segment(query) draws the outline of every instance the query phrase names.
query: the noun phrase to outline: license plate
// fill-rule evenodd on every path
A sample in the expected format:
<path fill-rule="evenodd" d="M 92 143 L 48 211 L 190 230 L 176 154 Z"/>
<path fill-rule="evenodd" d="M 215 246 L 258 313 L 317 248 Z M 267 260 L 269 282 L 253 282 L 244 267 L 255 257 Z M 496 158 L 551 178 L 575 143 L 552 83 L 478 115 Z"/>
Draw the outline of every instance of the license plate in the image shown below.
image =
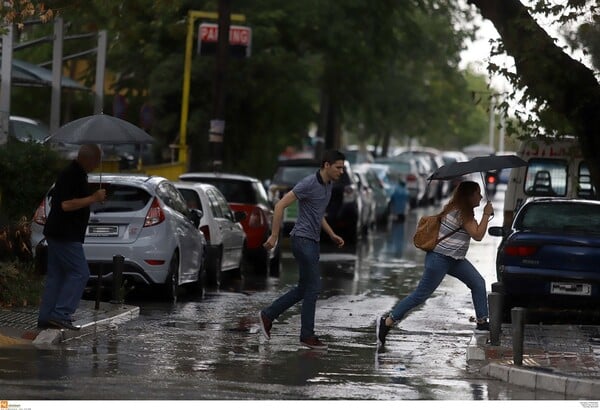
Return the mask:
<path fill-rule="evenodd" d="M 298 215 L 298 206 L 297 201 L 294 201 L 293 203 L 288 206 L 285 210 L 285 214 L 284 219 L 286 220 L 290 220 L 294 221 L 297 219 Z"/>
<path fill-rule="evenodd" d="M 89 225 L 86 232 L 86 236 L 97 237 L 118 237 L 118 226 L 98 225 Z"/>
<path fill-rule="evenodd" d="M 592 288 L 591 284 L 578 283 L 551 282 L 551 294 L 572 295 L 590 296 Z"/>

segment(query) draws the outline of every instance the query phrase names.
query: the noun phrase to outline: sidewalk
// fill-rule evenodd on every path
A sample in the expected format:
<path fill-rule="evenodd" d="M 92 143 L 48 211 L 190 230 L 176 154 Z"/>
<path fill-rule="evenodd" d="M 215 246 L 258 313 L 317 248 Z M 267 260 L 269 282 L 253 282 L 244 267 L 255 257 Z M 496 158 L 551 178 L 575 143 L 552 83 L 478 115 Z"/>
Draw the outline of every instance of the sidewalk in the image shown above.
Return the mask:
<path fill-rule="evenodd" d="M 37 308 L 27 307 L 8 309 L 0 309 L 0 347 L 25 347 L 29 345 L 46 345 L 57 344 L 72 338 L 84 336 L 93 333 L 99 329 L 125 322 L 137 318 L 139 314 L 139 307 L 134 306 L 106 303 L 100 303 L 99 310 L 95 310 L 95 301 L 82 300 L 78 309 L 73 317 L 75 324 L 82 327 L 80 331 L 71 331 L 55 329 L 37 330 Z"/>
<path fill-rule="evenodd" d="M 525 325 L 523 353 L 523 366 L 518 366 L 513 363 L 512 340 L 512 328 L 510 324 L 503 324 L 499 347 L 490 345 L 488 336 L 472 336 L 467 349 L 467 361 L 484 361 L 485 363 L 479 371 L 487 376 L 497 378 L 509 383 L 525 387 L 562 393 L 569 398 L 586 399 L 600 399 L 600 326 L 558 325 L 529 324 Z"/>

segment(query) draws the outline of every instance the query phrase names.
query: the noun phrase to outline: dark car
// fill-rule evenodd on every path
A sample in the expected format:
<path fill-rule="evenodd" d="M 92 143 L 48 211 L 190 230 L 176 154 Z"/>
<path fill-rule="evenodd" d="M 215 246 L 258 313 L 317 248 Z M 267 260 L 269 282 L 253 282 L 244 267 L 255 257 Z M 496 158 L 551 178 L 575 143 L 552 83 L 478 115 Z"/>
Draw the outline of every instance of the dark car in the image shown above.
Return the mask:
<path fill-rule="evenodd" d="M 368 221 L 362 219 L 362 203 L 361 198 L 354 174 L 348 161 L 345 161 L 344 172 L 338 181 L 334 182 L 331 198 L 326 211 L 326 219 L 335 232 L 342 237 L 348 243 L 355 243 L 363 227 L 368 225 Z M 274 204 L 280 199 L 302 179 L 307 176 L 316 173 L 320 167 L 320 162 L 310 159 L 280 160 L 269 189 L 269 194 Z M 298 202 L 294 203 L 285 209 L 283 221 L 283 234 L 288 236 L 296 220 L 298 211 Z"/>
<path fill-rule="evenodd" d="M 488 228 L 490 235 L 504 237 L 498 249 L 497 258 L 497 278 L 499 283 L 494 286 L 504 293 L 504 315 L 506 319 L 512 307 L 518 306 L 530 308 L 559 309 L 583 309 L 600 307 L 600 201 L 571 199 L 537 198 L 531 200 L 520 208 L 510 229 L 499 227 Z"/>
<path fill-rule="evenodd" d="M 249 262 L 255 273 L 261 274 L 267 273 L 273 276 L 279 276 L 281 251 L 279 246 L 269 251 L 262 246 L 271 233 L 273 209 L 262 184 L 258 179 L 249 176 L 223 173 L 207 173 L 189 173 L 180 175 L 179 180 L 207 183 L 216 187 L 225 197 L 230 207 L 236 212 L 245 212 L 247 217 L 240 222 L 247 236 L 244 258 Z"/>

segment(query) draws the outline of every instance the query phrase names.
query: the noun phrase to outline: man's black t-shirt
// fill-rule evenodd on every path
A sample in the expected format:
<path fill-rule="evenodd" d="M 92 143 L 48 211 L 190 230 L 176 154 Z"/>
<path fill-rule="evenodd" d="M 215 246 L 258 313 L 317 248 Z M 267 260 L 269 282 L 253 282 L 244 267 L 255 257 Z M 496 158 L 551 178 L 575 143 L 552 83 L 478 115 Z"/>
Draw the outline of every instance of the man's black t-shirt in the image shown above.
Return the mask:
<path fill-rule="evenodd" d="M 44 230 L 44 235 L 49 238 L 62 241 L 77 242 L 83 243 L 90 213 L 89 207 L 85 207 L 74 211 L 66 212 L 62 209 L 61 203 L 65 201 L 77 198 L 81 198 L 89 196 L 89 191 L 86 172 L 77 161 L 72 161 L 59 175 L 55 184 L 52 197 L 51 207 Z"/>

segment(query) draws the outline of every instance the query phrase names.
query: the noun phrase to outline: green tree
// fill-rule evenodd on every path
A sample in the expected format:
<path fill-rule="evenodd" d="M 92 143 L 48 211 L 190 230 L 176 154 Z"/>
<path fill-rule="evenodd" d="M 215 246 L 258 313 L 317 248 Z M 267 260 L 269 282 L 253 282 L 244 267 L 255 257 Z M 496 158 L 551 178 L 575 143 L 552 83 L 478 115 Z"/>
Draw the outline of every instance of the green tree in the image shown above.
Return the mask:
<path fill-rule="evenodd" d="M 515 59 L 516 74 L 505 72 L 515 85 L 524 92 L 524 100 L 534 102 L 540 120 L 548 132 L 560 135 L 570 132 L 578 137 L 584 157 L 589 167 L 596 191 L 600 192 L 600 163 L 596 160 L 600 155 L 600 117 L 597 115 L 600 109 L 600 86 L 592 70 L 570 56 L 539 26 L 532 13 L 541 13 L 546 16 L 553 16 L 564 21 L 568 21 L 579 15 L 582 7 L 586 5 L 587 1 L 568 2 L 565 6 L 542 0 L 534 2 L 534 7 L 530 9 L 517 0 L 469 0 L 469 3 L 475 5 L 484 17 L 491 21 L 500 35 L 502 43 L 499 52 L 505 52 Z M 528 126 L 528 131 L 535 134 L 536 130 Z M 535 126 L 536 122 L 528 123 Z"/>

